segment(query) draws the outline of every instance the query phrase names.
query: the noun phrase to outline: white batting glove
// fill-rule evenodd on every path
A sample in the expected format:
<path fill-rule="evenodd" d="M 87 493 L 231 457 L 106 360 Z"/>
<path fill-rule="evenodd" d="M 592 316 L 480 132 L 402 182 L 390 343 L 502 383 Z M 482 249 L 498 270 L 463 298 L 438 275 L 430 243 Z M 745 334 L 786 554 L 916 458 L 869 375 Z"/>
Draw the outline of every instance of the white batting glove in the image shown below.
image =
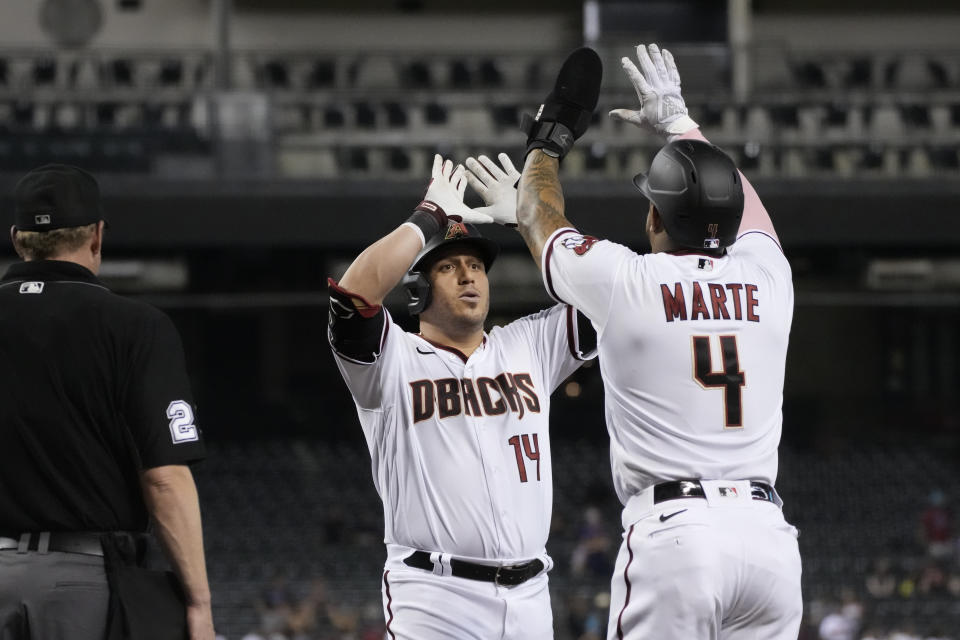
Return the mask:
<path fill-rule="evenodd" d="M 471 209 L 463 201 L 467 184 L 466 169 L 461 165 L 457 165 L 456 170 L 451 160 L 444 161 L 439 154 L 434 157 L 431 182 L 424 197 L 424 201 L 432 203 L 440 208 L 450 218 L 472 224 L 482 224 L 494 222 L 493 218 L 480 210 Z"/>
<path fill-rule="evenodd" d="M 515 186 L 522 175 L 514 166 L 505 152 L 498 155 L 501 166 L 483 154 L 476 159 L 470 157 L 465 161 L 468 169 L 466 176 L 470 185 L 481 197 L 487 206 L 474 209 L 475 213 L 480 213 L 490 216 L 494 222 L 507 226 L 517 226 L 517 190 Z"/>
<path fill-rule="evenodd" d="M 637 46 L 637 53 L 640 69 L 626 56 L 621 59 L 622 65 L 636 91 L 641 103 L 640 110 L 616 109 L 609 112 L 610 117 L 652 130 L 668 138 L 695 129 L 699 125 L 689 117 L 687 108 L 681 94 L 681 80 L 672 54 L 666 50 L 660 51 L 658 45 L 650 44 L 648 48 L 641 44 Z"/>

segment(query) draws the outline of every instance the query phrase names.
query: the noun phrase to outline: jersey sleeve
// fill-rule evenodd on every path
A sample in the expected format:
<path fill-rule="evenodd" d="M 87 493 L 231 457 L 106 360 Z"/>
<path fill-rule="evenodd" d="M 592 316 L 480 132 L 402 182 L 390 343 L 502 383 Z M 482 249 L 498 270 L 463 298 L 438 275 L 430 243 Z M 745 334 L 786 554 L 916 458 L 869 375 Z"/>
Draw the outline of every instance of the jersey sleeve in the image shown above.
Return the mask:
<path fill-rule="evenodd" d="M 735 243 L 728 248 L 728 253 L 733 256 L 750 259 L 763 271 L 767 273 L 774 279 L 792 280 L 792 271 L 789 263 L 778 241 L 772 236 L 761 230 L 745 230 L 738 238 Z"/>
<path fill-rule="evenodd" d="M 178 332 L 167 315 L 153 308 L 146 316 L 134 338 L 135 343 L 124 404 L 125 418 L 140 456 L 142 468 L 150 468 L 173 464 L 185 464 L 202 459 L 206 454 L 201 430 L 196 419 L 196 409 L 187 374 L 183 346 Z"/>
<path fill-rule="evenodd" d="M 328 339 L 338 367 L 356 403 L 363 409 L 374 410 L 381 408 L 383 404 L 382 382 L 385 350 L 388 346 L 388 335 L 399 332 L 388 312 L 380 305 L 369 305 L 363 298 L 343 289 L 334 281 L 330 279 L 330 308 L 328 322 Z"/>
<path fill-rule="evenodd" d="M 534 362 L 538 363 L 541 369 L 541 379 L 548 383 L 550 393 L 566 378 L 586 361 L 595 358 L 597 341 L 596 333 L 589 319 L 569 305 L 559 304 L 550 308 L 519 319 L 507 326 L 510 330 L 518 333 L 519 341 L 531 348 Z"/>
<path fill-rule="evenodd" d="M 573 228 L 563 228 L 554 232 L 544 246 L 541 262 L 542 274 L 547 291 L 554 300 L 574 307 L 593 322 L 596 327 L 602 329 L 608 317 L 616 285 L 624 267 L 638 255 L 626 247 L 612 242 L 581 234 Z"/>

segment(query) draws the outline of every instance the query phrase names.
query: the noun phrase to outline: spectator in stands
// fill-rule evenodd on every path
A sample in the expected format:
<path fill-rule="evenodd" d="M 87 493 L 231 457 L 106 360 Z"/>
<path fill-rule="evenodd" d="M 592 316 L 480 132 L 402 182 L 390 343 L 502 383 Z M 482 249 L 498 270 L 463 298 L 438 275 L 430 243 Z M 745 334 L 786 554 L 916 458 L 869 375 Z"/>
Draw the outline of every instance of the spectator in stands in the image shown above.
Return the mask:
<path fill-rule="evenodd" d="M 844 615 L 840 602 L 834 602 L 830 612 L 821 621 L 819 627 L 819 636 L 820 640 L 856 640 L 859 620 L 854 620 Z"/>
<path fill-rule="evenodd" d="M 568 617 L 568 636 L 576 640 L 602 640 L 607 637 L 606 632 L 609 604 L 609 594 L 606 590 L 595 593 L 588 589 L 582 589 L 567 599 Z"/>
<path fill-rule="evenodd" d="M 935 489 L 930 493 L 928 501 L 929 506 L 923 511 L 920 521 L 921 525 L 920 536 L 930 556 L 937 558 L 949 557 L 953 552 L 953 538 L 952 515 L 946 505 L 946 497 L 943 491 L 939 489 Z"/>
<path fill-rule="evenodd" d="M 575 577 L 606 578 L 613 572 L 613 565 L 610 558 L 611 540 L 607 532 L 608 528 L 603 520 L 600 509 L 593 505 L 589 505 L 583 513 L 583 523 L 580 529 L 577 544 L 573 551 L 571 559 L 571 569 Z"/>
<path fill-rule="evenodd" d="M 328 608 L 330 619 L 335 630 L 333 637 L 340 638 L 356 638 L 360 620 L 359 612 L 354 604 L 347 602 L 341 602 Z"/>
<path fill-rule="evenodd" d="M 260 631 L 268 640 L 275 634 L 283 635 L 288 631 L 290 618 L 293 613 L 293 608 L 295 601 L 295 597 L 284 576 L 278 573 L 274 575 L 268 586 L 262 591 L 260 597 L 256 603 L 256 608 L 260 616 Z"/>
<path fill-rule="evenodd" d="M 864 633 L 860 636 L 860 640 L 886 640 L 887 635 L 878 628 L 874 626 L 865 630 Z"/>
<path fill-rule="evenodd" d="M 382 614 L 382 607 L 379 601 L 369 601 L 362 607 L 361 618 L 361 630 L 358 636 L 359 640 L 383 640 L 386 636 L 386 630 Z"/>
<path fill-rule="evenodd" d="M 322 579 L 316 579 L 312 582 L 310 590 L 304 598 L 292 608 L 287 617 L 288 626 L 294 640 L 307 640 L 318 637 L 324 637 L 331 631 L 332 627 L 327 611 L 328 606 L 327 583 Z"/>
<path fill-rule="evenodd" d="M 916 631 L 914 625 L 907 623 L 905 623 L 897 626 L 901 628 L 891 630 L 886 640 L 924 640 Z"/>
<path fill-rule="evenodd" d="M 921 595 L 926 596 L 932 596 L 945 595 L 947 590 L 947 575 L 942 566 L 934 560 L 930 560 L 926 565 L 920 575 L 918 582 L 918 590 Z"/>
<path fill-rule="evenodd" d="M 958 573 L 957 569 L 952 569 L 947 579 L 946 586 L 948 593 L 955 598 L 960 598 L 960 573 Z"/>
<path fill-rule="evenodd" d="M 821 640 L 855 640 L 860 637 L 857 635 L 860 628 L 863 616 L 863 606 L 853 589 L 845 586 L 841 591 L 841 600 L 839 604 L 834 603 L 831 612 L 821 620 L 819 631 Z"/>
<path fill-rule="evenodd" d="M 886 557 L 881 557 L 876 560 L 872 571 L 867 577 L 865 583 L 867 592 L 874 598 L 881 599 L 888 598 L 894 594 L 897 586 L 897 580 L 891 569 L 890 559 Z"/>

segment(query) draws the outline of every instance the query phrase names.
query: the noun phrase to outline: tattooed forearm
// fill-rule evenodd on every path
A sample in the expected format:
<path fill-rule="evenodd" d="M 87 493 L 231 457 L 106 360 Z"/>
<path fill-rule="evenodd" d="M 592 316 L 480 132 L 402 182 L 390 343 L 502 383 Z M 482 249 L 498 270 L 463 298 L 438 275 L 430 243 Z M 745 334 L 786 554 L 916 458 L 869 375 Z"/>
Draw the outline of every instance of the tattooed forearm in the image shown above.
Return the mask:
<path fill-rule="evenodd" d="M 550 235 L 557 229 L 572 226 L 564 215 L 564 199 L 558 175 L 559 161 L 538 149 L 531 152 L 527 157 L 518 189 L 517 217 L 519 230 L 539 267 L 543 247 Z"/>

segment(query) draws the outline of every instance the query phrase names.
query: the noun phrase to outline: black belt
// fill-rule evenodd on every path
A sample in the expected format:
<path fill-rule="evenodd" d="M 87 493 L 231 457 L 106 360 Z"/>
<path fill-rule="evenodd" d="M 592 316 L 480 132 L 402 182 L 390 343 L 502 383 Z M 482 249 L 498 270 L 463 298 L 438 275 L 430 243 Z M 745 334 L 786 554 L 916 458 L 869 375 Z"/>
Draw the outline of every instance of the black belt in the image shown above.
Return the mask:
<path fill-rule="evenodd" d="M 0 533 L 0 550 L 15 550 L 19 553 L 26 553 L 30 551 L 35 551 L 40 553 L 55 552 L 75 553 L 103 557 L 103 552 L 99 533 L 93 532 L 28 532 L 20 534 L 10 534 Z"/>
<path fill-rule="evenodd" d="M 686 498 L 705 498 L 706 494 L 699 480 L 680 480 L 669 482 L 661 483 L 654 486 L 654 504 L 670 500 Z M 750 481 L 751 495 L 754 500 L 761 500 L 771 502 L 782 509 L 782 501 L 773 487 L 767 483 Z"/>
<path fill-rule="evenodd" d="M 522 564 L 507 566 L 497 566 L 483 565 L 456 559 L 451 559 L 450 564 L 452 576 L 480 581 L 491 582 L 504 586 L 515 586 L 523 583 L 542 572 L 545 564 L 538 558 Z M 433 572 L 434 568 L 430 553 L 425 551 L 415 551 L 403 560 L 406 565 Z"/>

